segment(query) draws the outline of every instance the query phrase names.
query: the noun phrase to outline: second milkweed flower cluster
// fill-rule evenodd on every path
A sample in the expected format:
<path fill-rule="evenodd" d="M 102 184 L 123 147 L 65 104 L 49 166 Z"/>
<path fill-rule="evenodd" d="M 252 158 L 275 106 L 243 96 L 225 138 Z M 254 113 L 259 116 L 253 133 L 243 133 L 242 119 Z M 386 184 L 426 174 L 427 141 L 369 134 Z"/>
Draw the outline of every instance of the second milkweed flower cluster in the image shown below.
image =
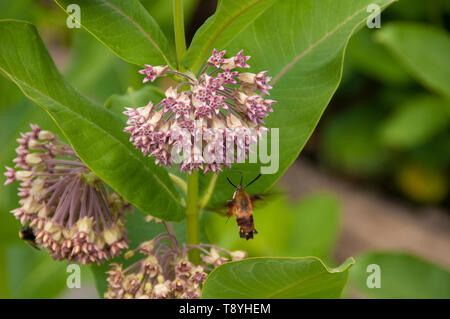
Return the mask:
<path fill-rule="evenodd" d="M 127 258 L 133 257 L 135 253 L 141 253 L 144 257 L 127 267 L 116 263 L 111 264 L 111 268 L 108 272 L 108 290 L 105 294 L 105 298 L 114 299 L 194 299 L 200 298 L 202 286 L 207 276 L 208 272 L 226 262 L 232 260 L 241 260 L 248 255 L 243 251 L 230 252 L 222 248 L 210 244 L 188 245 L 184 244 L 180 246 L 172 232 L 168 231 L 160 234 L 151 240 L 141 243 L 136 249 L 125 254 Z M 187 258 L 188 250 L 199 249 L 202 261 L 199 265 L 192 264 Z M 166 223 L 165 228 L 169 229 Z"/>
<path fill-rule="evenodd" d="M 123 249 L 128 248 L 125 228 L 121 217 L 130 206 L 118 194 L 109 192 L 102 181 L 94 175 L 78 157 L 70 146 L 63 143 L 51 132 L 42 130 L 36 125 L 31 125 L 32 131 L 22 134 L 18 140 L 19 146 L 16 150 L 17 156 L 14 160 L 15 168 L 7 167 L 5 184 L 9 184 L 20 180 L 19 194 L 21 207 L 11 211 L 23 225 L 28 225 L 32 228 L 38 244 L 43 247 L 47 248 L 52 257 L 57 260 L 66 259 L 84 264 L 98 263 L 119 255 Z"/>
<path fill-rule="evenodd" d="M 271 78 L 266 76 L 267 70 L 257 73 L 241 72 L 236 69 L 250 68 L 247 62 L 250 56 L 244 56 L 242 50 L 235 56 L 225 59 L 226 50 L 219 52 L 215 49 L 197 78 L 172 70 L 167 66 L 147 66 L 139 72 L 145 75 L 144 82 L 152 81 L 169 73 L 183 77 L 186 80 L 175 87 L 168 88 L 165 93 L 166 97 L 155 106 L 151 101 L 147 106 L 135 109 L 127 107 L 124 113 L 129 117 L 125 131 L 130 134 L 130 141 L 146 155 L 154 157 L 157 164 L 170 167 L 175 163 L 179 164 L 179 170 L 188 172 L 203 169 L 204 173 L 221 171 L 223 166 L 231 167 L 231 163 L 244 160 L 249 154 L 251 146 L 256 144 L 262 133 L 266 131 L 264 120 L 273 110 L 271 106 L 275 101 L 263 97 L 272 88 L 269 84 Z M 183 86 L 189 86 L 188 90 L 182 91 Z M 182 158 L 178 154 L 183 151 Z"/>

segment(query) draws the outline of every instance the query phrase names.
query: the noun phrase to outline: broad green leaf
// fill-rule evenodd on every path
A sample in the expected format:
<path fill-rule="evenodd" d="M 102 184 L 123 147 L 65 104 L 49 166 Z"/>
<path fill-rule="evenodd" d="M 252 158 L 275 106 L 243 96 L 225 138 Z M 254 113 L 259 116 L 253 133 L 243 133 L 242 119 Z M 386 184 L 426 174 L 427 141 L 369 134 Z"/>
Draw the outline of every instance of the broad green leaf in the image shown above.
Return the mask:
<path fill-rule="evenodd" d="M 327 268 L 321 260 L 315 257 L 281 258 L 250 258 L 240 261 L 226 263 L 213 270 L 205 281 L 202 292 L 202 298 L 208 299 L 298 299 L 339 298 L 348 279 L 349 269 L 354 263 L 354 258 L 350 258 L 337 268 Z"/>
<path fill-rule="evenodd" d="M 2 111 L 6 109 L 11 108 L 12 105 L 18 101 L 24 100 L 23 99 L 23 95 L 12 82 L 7 79 L 1 76 L 0 81 L 0 96 L 2 96 L 2 99 L 0 101 L 0 111 Z M 0 140 L 3 136 L 4 135 L 0 135 Z"/>
<path fill-rule="evenodd" d="M 306 196 L 296 203 L 290 203 L 286 196 L 264 199 L 262 203 L 255 202 L 256 207 L 253 212 L 255 227 L 258 232 L 254 240 L 246 240 L 239 237 L 237 224 L 233 216 L 228 222 L 226 217 L 214 213 L 205 212 L 206 219 L 205 230 L 210 242 L 232 251 L 237 250 L 243 250 L 248 252 L 249 256 L 316 256 L 323 259 L 328 260 L 338 233 L 339 221 L 339 202 L 333 195 L 318 193 Z"/>
<path fill-rule="evenodd" d="M 416 147 L 428 141 L 435 136 L 449 128 L 450 120 L 450 101 L 434 96 L 420 96 L 404 102 L 386 121 L 382 126 L 380 130 L 380 135 L 383 142 L 390 147 L 408 149 Z"/>
<path fill-rule="evenodd" d="M 236 36 L 264 12 L 279 0 L 220 0 L 215 13 L 198 29 L 192 41 L 190 46 L 183 59 L 182 63 L 189 68 L 195 73 L 199 71 L 201 66 L 210 54 L 213 48 L 225 48 L 230 42 Z"/>
<path fill-rule="evenodd" d="M 157 23 L 153 18 L 138 0 L 54 0 L 65 12 L 70 4 L 79 5 L 81 14 L 80 21 L 82 26 L 119 57 L 128 62 L 139 65 L 147 64 L 158 65 L 173 65 L 173 60 L 172 55 L 168 49 L 168 42 Z M 68 12 L 69 15 L 74 12 Z"/>
<path fill-rule="evenodd" d="M 385 298 L 389 299 L 394 298 L 408 299 L 437 298 L 450 298 L 450 272 L 442 267 L 418 257 L 409 254 L 397 252 L 376 252 L 363 255 L 357 258 L 357 262 L 351 272 L 351 283 L 367 296 L 377 298 Z M 379 269 L 380 288 L 369 288 L 367 284 L 373 285 L 377 284 L 375 276 Z"/>
<path fill-rule="evenodd" d="M 411 74 L 414 77 L 426 87 L 446 97 L 450 97 L 450 65 L 447 60 L 450 55 L 450 37 L 447 32 L 432 26 L 406 22 L 397 22 L 384 26 L 376 35 L 378 40 L 388 48 L 395 56 L 398 60 Z"/>
<path fill-rule="evenodd" d="M 250 71 L 268 70 L 273 79 L 270 98 L 277 101 L 274 107 L 274 112 L 269 115 L 266 122 L 268 128 L 279 128 L 279 167 L 275 174 L 266 174 L 252 186 L 254 192 L 262 192 L 266 190 L 278 180 L 297 157 L 316 126 L 322 114 L 337 88 L 341 79 L 343 59 L 347 42 L 356 29 L 365 23 L 368 16 L 367 5 L 374 3 L 383 8 L 392 3 L 392 0 L 319 0 L 295 0 L 278 2 L 263 14 L 252 24 L 243 31 L 226 47 L 231 55 L 243 48 L 245 53 L 253 57 L 248 62 L 252 67 Z M 231 176 L 229 169 L 219 177 L 212 203 L 223 202 L 231 197 L 232 193 L 225 178 L 227 174 Z M 252 164 L 235 164 L 232 169 L 242 171 L 247 181 L 258 174 L 260 165 Z"/>
<path fill-rule="evenodd" d="M 38 2 L 31 0 L 23 0 L 19 1 L 0 1 L 0 19 L 9 18 L 26 19 L 27 21 L 31 21 L 36 22 L 42 14 L 42 8 L 40 8 L 40 4 Z"/>
<path fill-rule="evenodd" d="M 0 69 L 6 76 L 20 87 L 24 94 L 46 110 L 58 125 L 79 156 L 92 171 L 130 202 L 134 204 L 145 212 L 166 220 L 181 220 L 183 216 L 183 210 L 178 198 L 176 191 L 165 170 L 156 166 L 151 159 L 146 158 L 129 143 L 127 134 L 123 132 L 124 123 L 120 118 L 102 106 L 95 103 L 83 96 L 69 85 L 59 73 L 40 39 L 36 30 L 31 24 L 9 20 L 0 21 Z"/>
<path fill-rule="evenodd" d="M 71 47 L 71 54 L 68 63 L 62 71 L 67 81 L 82 93 L 99 101 L 103 101 L 116 92 L 120 92 L 126 89 L 127 85 L 126 68 L 135 67 L 121 60 L 86 31 L 80 28 L 73 36 Z"/>
<path fill-rule="evenodd" d="M 144 86 L 140 89 L 135 91 L 133 88 L 129 87 L 125 95 L 113 94 L 105 103 L 105 107 L 109 109 L 113 112 L 121 115 L 125 121 L 128 117 L 123 114 L 124 107 L 128 107 L 137 108 L 147 105 L 151 100 L 155 105 L 164 98 L 164 94 L 157 88 L 153 86 Z"/>

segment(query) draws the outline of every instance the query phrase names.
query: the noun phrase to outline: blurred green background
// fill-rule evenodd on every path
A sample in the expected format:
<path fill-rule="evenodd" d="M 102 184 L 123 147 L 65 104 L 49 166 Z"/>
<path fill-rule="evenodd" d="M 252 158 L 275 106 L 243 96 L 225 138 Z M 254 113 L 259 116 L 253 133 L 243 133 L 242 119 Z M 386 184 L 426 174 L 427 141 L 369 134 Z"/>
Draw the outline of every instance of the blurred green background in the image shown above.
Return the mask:
<path fill-rule="evenodd" d="M 347 49 L 342 83 L 314 134 L 301 155 L 329 174 L 379 192 L 390 199 L 416 207 L 431 206 L 449 212 L 450 202 L 449 170 L 450 166 L 450 36 L 450 0 L 401 0 L 382 13 L 380 30 L 363 27 L 351 40 Z M 268 201 L 254 212 L 259 232 L 257 240 L 245 242 L 238 238 L 235 222 L 207 212 L 202 219 L 205 239 L 231 250 L 244 249 L 252 256 L 318 256 L 331 265 L 336 264 L 334 251 L 340 235 L 342 204 L 338 195 L 328 192 L 315 192 L 294 201 L 282 195 Z M 94 100 L 105 103 L 112 94 L 117 96 L 106 104 L 114 108 L 114 101 L 126 101 L 132 96 L 140 101 L 155 93 L 142 90 L 141 78 L 137 73 L 138 68 L 121 61 L 84 30 L 66 28 L 66 14 L 51 1 L 37 0 L 0 1 L 0 17 L 27 20 L 36 25 L 57 65 L 70 83 Z M 20 223 L 8 212 L 17 207 L 16 188 L 0 186 L 0 298 L 96 298 L 92 273 L 84 266 L 82 276 L 83 294 L 66 288 L 66 262 L 54 262 L 46 253 L 37 251 L 18 239 Z M 355 296 L 350 289 L 357 290 L 357 297 L 391 298 L 450 298 L 450 276 L 447 269 L 416 256 L 399 252 L 369 252 L 357 256 L 357 263 L 351 272 L 351 286 L 345 297 Z M 11 165 L 19 132 L 27 130 L 29 123 L 37 123 L 47 129 L 60 133 L 45 112 L 24 97 L 16 86 L 0 76 L 0 165 Z M 215 1 L 185 0 L 186 29 L 189 38 L 215 8 Z M 141 0 L 158 22 L 169 39 L 173 39 L 171 0 Z M 384 270 L 382 289 L 367 289 L 365 282 L 367 276 L 366 265 L 377 262 Z M 427 43 L 414 41 L 415 36 L 427 39 Z M 290 189 L 280 186 L 284 195 L 290 193 Z"/>

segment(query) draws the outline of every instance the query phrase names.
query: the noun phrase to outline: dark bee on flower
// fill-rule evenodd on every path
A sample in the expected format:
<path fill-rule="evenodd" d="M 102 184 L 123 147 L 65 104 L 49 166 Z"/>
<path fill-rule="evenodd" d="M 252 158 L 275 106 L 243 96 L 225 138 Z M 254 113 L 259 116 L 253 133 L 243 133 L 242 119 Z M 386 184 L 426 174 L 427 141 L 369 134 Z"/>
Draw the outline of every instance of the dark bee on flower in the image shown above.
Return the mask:
<path fill-rule="evenodd" d="M 20 239 L 21 239 L 33 247 L 38 250 L 40 250 L 39 246 L 36 241 L 36 236 L 32 228 L 28 226 L 24 226 L 19 232 L 19 235 Z"/>

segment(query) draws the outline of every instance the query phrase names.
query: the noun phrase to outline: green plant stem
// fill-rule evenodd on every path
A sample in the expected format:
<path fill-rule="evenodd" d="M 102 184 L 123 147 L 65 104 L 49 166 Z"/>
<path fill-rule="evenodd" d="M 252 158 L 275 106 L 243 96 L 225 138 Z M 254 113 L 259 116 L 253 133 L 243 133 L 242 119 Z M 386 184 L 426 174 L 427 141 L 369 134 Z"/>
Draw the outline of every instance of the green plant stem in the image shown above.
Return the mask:
<path fill-rule="evenodd" d="M 186 215 L 187 243 L 193 245 L 199 245 L 199 181 L 198 172 L 194 171 L 192 174 L 188 174 L 187 179 L 187 192 Z M 173 0 L 173 10 L 174 24 L 175 42 L 178 71 L 183 71 L 182 66 L 180 62 L 186 50 L 185 34 L 184 29 L 183 0 Z M 198 249 L 194 249 L 189 252 L 189 260 L 195 264 L 200 263 L 200 253 Z"/>
<path fill-rule="evenodd" d="M 192 174 L 188 174 L 187 179 L 187 192 L 186 215 L 187 243 L 193 245 L 199 245 L 199 181 L 198 172 L 194 171 Z M 180 62 L 186 50 L 185 34 L 184 29 L 183 0 L 173 0 L 173 12 L 174 22 L 175 42 L 177 62 L 178 71 L 183 71 Z M 198 249 L 194 249 L 189 252 L 189 260 L 195 264 L 200 263 L 200 253 Z"/>
<path fill-rule="evenodd" d="M 177 62 L 177 66 L 180 71 L 183 71 L 180 63 L 182 58 L 185 53 L 186 49 L 185 33 L 184 26 L 183 0 L 173 0 L 173 10 L 174 22 L 175 42 Z"/>
<path fill-rule="evenodd" d="M 193 245 L 198 245 L 199 243 L 199 181 L 198 172 L 194 171 L 193 173 L 188 175 L 188 186 L 187 195 L 186 216 L 187 238 L 187 243 Z M 198 264 L 200 261 L 200 253 L 198 249 L 194 249 L 189 252 L 189 260 L 195 264 Z"/>

